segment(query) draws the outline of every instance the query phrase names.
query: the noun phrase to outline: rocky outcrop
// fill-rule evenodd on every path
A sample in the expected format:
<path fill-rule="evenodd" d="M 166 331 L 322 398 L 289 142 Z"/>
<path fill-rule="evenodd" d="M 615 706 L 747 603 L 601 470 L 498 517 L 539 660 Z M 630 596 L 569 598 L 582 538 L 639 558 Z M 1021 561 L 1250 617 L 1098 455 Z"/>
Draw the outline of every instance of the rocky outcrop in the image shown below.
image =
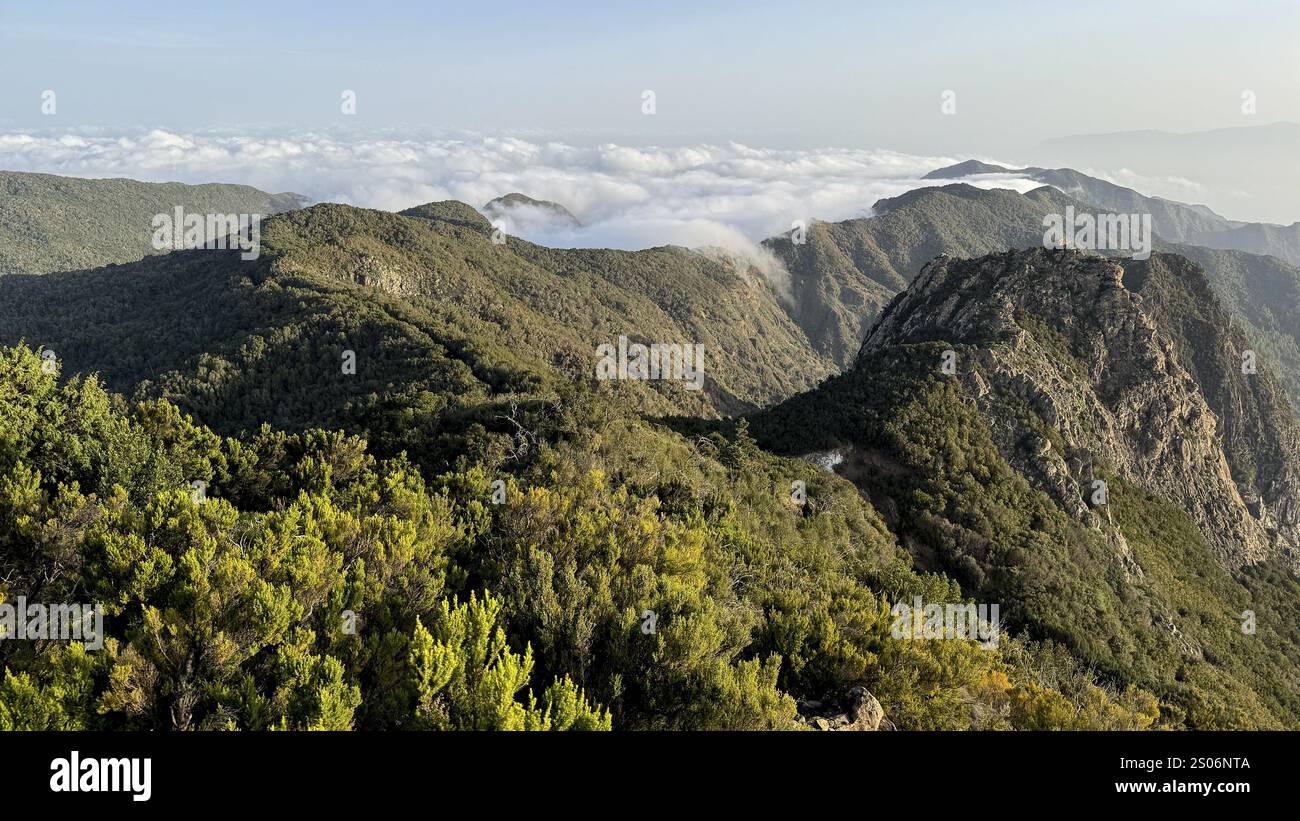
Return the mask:
<path fill-rule="evenodd" d="M 1300 539 L 1300 427 L 1277 369 L 1288 358 L 1284 350 L 1247 337 L 1216 298 L 1200 268 L 1180 255 L 1158 254 L 1145 261 L 1124 260 L 1124 286 L 1142 298 L 1142 309 L 1172 341 L 1175 355 L 1194 380 L 1217 419 L 1217 435 L 1237 489 L 1252 517 L 1259 521 L 1288 558 L 1295 562 L 1294 546 Z"/>
<path fill-rule="evenodd" d="M 894 725 L 885 717 L 883 708 L 875 697 L 863 686 L 854 686 L 841 696 L 819 701 L 803 701 L 799 703 L 799 723 L 811 729 L 823 731 L 864 731 L 895 730 Z"/>
<path fill-rule="evenodd" d="M 1104 507 L 1094 503 L 1101 466 L 1178 504 L 1192 516 L 1205 538 L 1228 567 L 1238 567 L 1278 555 L 1294 558 L 1300 538 L 1295 499 L 1300 489 L 1300 466 L 1295 423 L 1263 363 L 1255 374 L 1241 374 L 1239 349 L 1246 345 L 1195 267 L 1176 257 L 1179 276 L 1200 281 L 1175 293 L 1152 284 L 1173 264 L 1162 254 L 1145 263 L 1121 262 L 1079 252 L 1032 249 L 965 261 L 940 256 L 922 271 L 906 292 L 889 305 L 865 340 L 859 358 L 894 345 L 941 341 L 952 344 L 956 366 L 952 375 L 979 406 L 1005 459 L 1068 513 L 1094 527 L 1108 529 Z M 1195 334 L 1174 323 L 1179 310 L 1197 314 Z"/>

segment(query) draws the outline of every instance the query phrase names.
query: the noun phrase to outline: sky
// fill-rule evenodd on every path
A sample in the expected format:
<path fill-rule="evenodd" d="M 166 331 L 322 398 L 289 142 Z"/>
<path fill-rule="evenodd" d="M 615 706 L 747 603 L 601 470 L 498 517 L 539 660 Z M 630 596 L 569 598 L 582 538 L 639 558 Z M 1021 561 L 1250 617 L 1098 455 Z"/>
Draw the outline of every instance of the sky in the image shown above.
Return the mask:
<path fill-rule="evenodd" d="M 570 138 L 666 144 L 724 140 L 775 148 L 868 147 L 920 153 L 1013 153 L 1052 136 L 1134 129 L 1196 130 L 1241 124 L 1240 95 L 1246 88 L 1255 92 L 1261 121 L 1300 120 L 1300 4 L 1292 2 L 1090 2 L 1084 5 L 1019 2 L 702 2 L 455 2 L 221 2 L 211 4 L 0 0 L 0 127 L 49 127 L 40 110 L 41 91 L 56 91 L 60 127 L 148 126 L 184 130 L 255 125 L 368 129 L 424 127 L 518 132 L 540 130 Z M 342 91 L 356 92 L 356 115 L 340 114 Z M 655 91 L 655 115 L 642 114 L 642 92 Z M 955 114 L 941 113 L 941 94 L 955 93 Z"/>
<path fill-rule="evenodd" d="M 111 3 L 0 0 L 0 169 L 185 182 L 236 182 L 386 210 L 452 197 L 476 205 L 513 190 L 562 203 L 585 223 L 577 234 L 559 226 L 513 226 L 538 241 L 635 247 L 758 239 L 788 228 L 793 219 L 840 219 L 867 214 L 874 200 L 916 187 L 925 171 L 972 156 L 1012 163 L 1038 160 L 1042 141 L 1070 135 L 1153 129 L 1183 132 L 1300 120 L 1300 2 L 1091 2 L 1085 5 L 1001 2 L 677 2 L 333 2 Z M 1290 183 L 1265 196 L 1234 175 L 1209 186 L 1179 165 L 1157 167 L 1114 163 L 1078 167 L 1150 194 L 1232 207 L 1232 217 L 1293 221 Z M 1024 190 L 1029 185 L 1012 177 L 997 183 Z"/>

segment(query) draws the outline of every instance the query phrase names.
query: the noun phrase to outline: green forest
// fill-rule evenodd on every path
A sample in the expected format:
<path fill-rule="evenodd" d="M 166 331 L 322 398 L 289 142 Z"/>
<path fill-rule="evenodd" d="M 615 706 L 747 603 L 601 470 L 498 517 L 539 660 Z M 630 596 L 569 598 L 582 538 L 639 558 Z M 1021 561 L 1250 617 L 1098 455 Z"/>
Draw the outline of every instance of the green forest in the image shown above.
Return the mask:
<path fill-rule="evenodd" d="M 767 242 L 791 273 L 792 297 L 745 260 L 669 246 L 639 251 L 547 248 L 512 237 L 494 243 L 490 224 L 468 204 L 436 201 L 398 214 L 327 204 L 268 217 L 259 260 L 204 248 L 142 258 L 127 240 L 106 249 L 44 244 L 41 234 L 14 234 L 25 267 L 0 276 L 0 602 L 96 602 L 103 610 L 103 648 L 50 639 L 0 642 L 0 729 L 229 730 L 381 729 L 790 730 L 814 727 L 862 691 L 880 706 L 872 730 L 1300 728 L 1300 589 L 1289 549 L 1300 521 L 1289 500 L 1300 490 L 1291 314 L 1300 270 L 1237 252 L 1158 253 L 1145 263 L 1080 254 L 1008 251 L 1061 195 L 944 186 L 885 201 L 878 217 L 811 226 L 807 245 Z M 705 390 L 667 381 L 593 379 L 593 350 L 619 338 L 704 345 Z M 932 605 L 1000 605 L 1001 631 L 996 645 L 898 634 L 894 607 L 920 599 Z M 144 194 L 73 181 L 60 183 L 91 204 Z M 12 181 L 55 201 L 72 195 L 45 179 Z M 1239 369 L 1256 339 L 1259 372 Z M 261 192 L 214 190 L 186 195 L 254 197 Z M 1094 481 L 1109 488 L 1108 502 L 1087 501 Z"/>
<path fill-rule="evenodd" d="M 241 438 L 220 437 L 163 400 L 131 404 L 88 378 L 58 379 L 31 348 L 0 352 L 0 539 L 7 546 L 5 589 L 52 601 L 89 597 L 105 606 L 105 649 L 88 653 L 78 643 L 0 642 L 0 729 L 790 729 L 798 727 L 796 702 L 864 682 L 900 729 L 1134 729 L 1178 721 L 1150 691 L 1100 681 L 1055 642 L 1006 639 L 992 652 L 973 643 L 892 637 L 889 603 L 919 595 L 930 601 L 960 601 L 960 586 L 940 575 L 915 573 L 876 513 L 847 482 L 808 464 L 764 454 L 745 431 L 688 438 L 647 422 L 580 388 L 540 404 L 523 421 L 535 446 L 494 463 L 463 459 L 455 470 L 429 472 L 405 456 L 375 457 L 362 438 L 324 429 L 289 433 L 266 427 Z M 796 478 L 807 483 L 808 504 L 791 504 L 788 487 Z M 194 481 L 206 482 L 206 498 L 195 499 Z"/>

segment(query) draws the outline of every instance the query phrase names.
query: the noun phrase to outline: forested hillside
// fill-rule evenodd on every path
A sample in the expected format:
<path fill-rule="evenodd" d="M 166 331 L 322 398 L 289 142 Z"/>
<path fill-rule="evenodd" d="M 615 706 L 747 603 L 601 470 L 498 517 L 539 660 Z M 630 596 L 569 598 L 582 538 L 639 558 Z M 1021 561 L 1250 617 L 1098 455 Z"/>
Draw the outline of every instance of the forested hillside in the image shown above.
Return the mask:
<path fill-rule="evenodd" d="M 225 184 L 186 185 L 179 183 L 145 183 L 127 179 L 81 179 L 56 175 L 0 171 L 0 275 L 19 273 L 41 274 L 135 261 L 160 252 L 153 247 L 153 218 L 158 214 L 172 215 L 178 207 L 191 214 L 259 214 L 264 216 L 300 207 L 305 200 L 297 194 L 269 194 L 248 186 Z"/>
<path fill-rule="evenodd" d="M 915 575 L 877 514 L 847 482 L 807 464 L 765 455 L 744 435 L 684 440 L 583 391 L 558 394 L 521 420 L 535 446 L 501 460 L 467 461 L 456 471 L 429 470 L 407 458 L 375 459 L 360 438 L 315 429 L 290 435 L 267 427 L 241 440 L 221 438 L 163 401 L 132 406 L 87 379 L 49 374 L 33 350 L 0 351 L 0 541 L 6 553 L 3 595 L 48 600 L 92 596 L 105 605 L 107 642 L 100 653 L 57 642 L 0 642 L 0 728 L 267 729 L 451 728 L 478 729 L 795 728 L 799 699 L 824 699 L 865 683 L 897 728 L 1142 728 L 1162 718 L 1156 699 L 1139 689 L 1102 687 L 1056 646 L 1006 639 L 993 651 L 970 642 L 897 639 L 890 634 L 889 603 L 921 595 L 930 601 L 954 601 L 957 587 L 943 577 Z M 790 482 L 807 481 L 807 505 L 790 503 Z"/>
<path fill-rule="evenodd" d="M 1151 689 L 1193 727 L 1296 727 L 1300 716 L 1300 636 L 1295 629 L 1297 435 L 1294 416 L 1267 365 L 1243 375 L 1237 350 L 1246 344 L 1197 268 L 1179 257 L 1156 254 L 1147 262 L 1114 262 L 1082 253 L 1035 250 L 964 261 L 940 258 L 926 268 L 872 329 L 851 371 L 752 419 L 759 443 L 784 454 L 836 452 L 836 470 L 860 486 L 922 569 L 948 574 L 971 596 L 1005 603 L 1009 619 L 1033 636 L 1060 642 L 1105 676 Z"/>
<path fill-rule="evenodd" d="M 623 381 L 612 387 L 651 412 L 714 415 L 756 409 L 810 387 L 833 371 L 831 364 L 814 353 L 767 283 L 744 264 L 671 247 L 637 252 L 547 249 L 510 237 L 496 245 L 488 222 L 463 203 L 439 203 L 415 208 L 403 215 L 326 204 L 274 217 L 263 224 L 261 258 L 245 262 L 237 252 L 181 251 L 129 265 L 37 277 L 0 276 L 0 342 L 52 347 L 72 372 L 98 372 L 115 391 L 170 398 L 223 432 L 257 428 L 263 421 L 285 426 L 354 424 L 388 432 L 406 448 L 416 429 L 428 436 L 435 427 L 410 420 L 453 417 L 464 396 L 525 394 L 557 373 L 571 379 L 591 376 L 596 346 L 627 336 L 631 342 L 703 345 L 704 389 L 692 391 L 679 381 Z M 356 354 L 356 374 L 343 374 L 343 352 Z"/>
<path fill-rule="evenodd" d="M 1039 247 L 1042 215 L 1073 203 L 1053 188 L 1024 195 L 949 185 L 879 202 L 873 219 L 811 225 L 807 243 L 768 242 L 793 275 L 790 296 L 746 259 L 669 247 L 634 252 L 547 248 L 501 234 L 469 205 L 436 201 L 398 214 L 329 204 L 266 219 L 259 258 L 204 248 L 81 270 L 0 277 L 0 598 L 103 603 L 109 639 L 100 653 L 57 642 L 0 642 L 0 728 L 262 729 L 1093 728 L 1300 727 L 1300 589 L 1293 574 L 1300 549 L 1300 438 L 1286 388 L 1295 389 L 1295 270 L 1273 259 L 1199 249 L 1138 262 Z M 596 380 L 594 351 L 619 339 L 705 346 L 703 390 L 672 380 Z M 893 607 L 920 599 L 929 604 L 999 603 L 1003 629 L 996 644 L 898 635 Z M 1257 352 L 1258 370 L 1241 369 L 1245 350 Z"/>

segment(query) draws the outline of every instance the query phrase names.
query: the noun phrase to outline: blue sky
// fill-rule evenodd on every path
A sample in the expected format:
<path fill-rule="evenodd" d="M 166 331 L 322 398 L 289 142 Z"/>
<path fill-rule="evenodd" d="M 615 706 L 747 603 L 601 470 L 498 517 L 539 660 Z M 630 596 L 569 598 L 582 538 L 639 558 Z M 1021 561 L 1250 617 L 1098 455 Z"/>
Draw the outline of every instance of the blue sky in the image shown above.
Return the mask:
<path fill-rule="evenodd" d="M 252 125 L 379 130 L 417 127 L 550 132 L 578 141 L 610 138 L 666 144 L 725 139 L 774 147 L 871 146 L 914 152 L 1008 152 L 1062 134 L 1153 128 L 1185 131 L 1242 124 L 1241 90 L 1257 93 L 1259 122 L 1300 119 L 1300 3 L 1060 3 L 962 2 L 658 3 L 370 2 L 71 3 L 0 0 L 0 129 L 161 127 L 177 129 L 246 128 Z M 47 88 L 57 92 L 57 122 L 40 114 L 40 93 Z M 357 116 L 344 118 L 339 109 L 343 89 L 357 92 Z M 646 88 L 656 93 L 656 116 L 643 116 L 639 99 Z M 956 91 L 957 114 L 941 115 L 940 94 Z"/>

